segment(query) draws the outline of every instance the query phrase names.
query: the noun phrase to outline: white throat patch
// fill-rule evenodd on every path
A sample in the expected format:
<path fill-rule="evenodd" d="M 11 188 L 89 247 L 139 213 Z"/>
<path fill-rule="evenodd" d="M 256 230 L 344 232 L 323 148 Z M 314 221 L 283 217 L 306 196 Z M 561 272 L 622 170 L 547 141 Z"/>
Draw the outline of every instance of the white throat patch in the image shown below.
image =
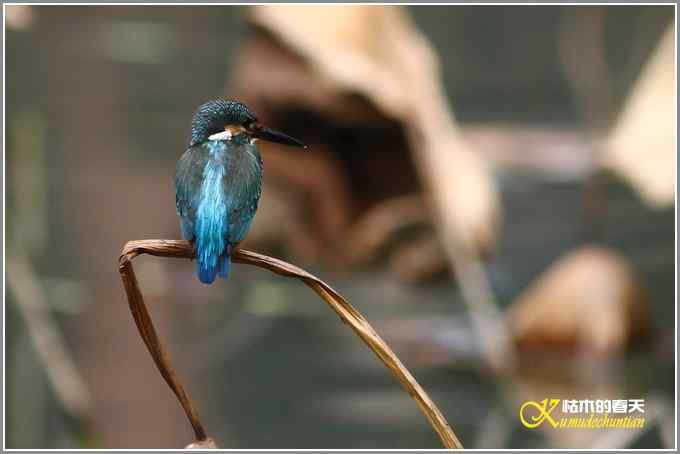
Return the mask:
<path fill-rule="evenodd" d="M 209 140 L 213 141 L 217 141 L 230 140 L 236 135 L 246 132 L 246 130 L 243 126 L 237 125 L 227 125 L 224 131 L 209 136 Z"/>
<path fill-rule="evenodd" d="M 230 130 L 226 130 L 209 136 L 209 140 L 214 141 L 230 140 L 233 136 L 232 132 Z"/>

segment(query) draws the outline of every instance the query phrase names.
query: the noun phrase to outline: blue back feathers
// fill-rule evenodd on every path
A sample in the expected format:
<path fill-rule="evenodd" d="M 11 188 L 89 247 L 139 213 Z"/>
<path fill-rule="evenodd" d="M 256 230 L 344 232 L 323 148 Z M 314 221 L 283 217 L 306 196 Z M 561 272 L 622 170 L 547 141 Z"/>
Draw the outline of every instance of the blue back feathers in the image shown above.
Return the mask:
<path fill-rule="evenodd" d="M 233 247 L 243 239 L 249 230 L 261 194 L 262 164 L 261 158 L 256 146 L 250 143 L 248 136 L 238 135 L 231 140 L 219 141 L 208 141 L 189 147 L 178 163 L 175 181 L 178 213 L 180 217 L 183 238 L 194 241 L 197 253 L 197 274 L 201 282 L 209 284 L 218 276 L 227 278 L 230 268 L 230 256 Z"/>
<path fill-rule="evenodd" d="M 215 159 L 210 159 L 204 169 L 200 200 L 197 211 L 194 232 L 198 256 L 198 275 L 202 283 L 209 283 L 213 282 L 217 273 L 218 263 L 224 260 L 224 255 L 228 255 L 229 251 L 226 245 L 228 234 L 227 205 L 230 201 L 225 199 L 225 194 L 222 187 L 225 171 L 224 166 Z"/>

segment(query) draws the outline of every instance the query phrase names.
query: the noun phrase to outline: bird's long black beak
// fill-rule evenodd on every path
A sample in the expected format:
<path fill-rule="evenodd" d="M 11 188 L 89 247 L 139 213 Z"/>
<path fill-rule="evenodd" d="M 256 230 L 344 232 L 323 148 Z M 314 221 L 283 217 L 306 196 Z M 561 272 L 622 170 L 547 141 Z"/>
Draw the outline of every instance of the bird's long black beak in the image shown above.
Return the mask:
<path fill-rule="evenodd" d="M 271 142 L 292 146 L 307 148 L 305 144 L 296 139 L 289 136 L 283 133 L 266 127 L 261 125 L 253 126 L 253 129 L 251 133 L 255 138 Z"/>

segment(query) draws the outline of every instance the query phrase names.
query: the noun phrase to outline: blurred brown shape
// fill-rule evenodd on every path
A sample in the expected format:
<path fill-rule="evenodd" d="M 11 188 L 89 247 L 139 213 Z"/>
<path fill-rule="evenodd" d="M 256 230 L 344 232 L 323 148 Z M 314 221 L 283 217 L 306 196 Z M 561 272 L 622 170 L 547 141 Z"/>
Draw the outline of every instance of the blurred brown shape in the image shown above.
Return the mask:
<path fill-rule="evenodd" d="M 615 171 L 632 184 L 645 202 L 654 207 L 661 208 L 672 206 L 674 202 L 676 174 L 676 101 L 673 95 L 676 91 L 676 84 L 674 74 L 676 66 L 675 58 L 674 29 L 675 24 L 673 21 L 667 28 L 661 40 L 631 92 L 616 125 L 606 143 L 606 149 L 602 165 Z"/>
<path fill-rule="evenodd" d="M 447 259 L 441 245 L 434 232 L 428 232 L 416 237 L 409 243 L 395 251 L 391 256 L 389 262 L 389 267 L 402 281 L 415 284 L 441 277 L 445 275 L 447 270 Z"/>
<path fill-rule="evenodd" d="M 339 256 L 352 263 L 358 259 L 355 244 L 366 244 L 378 250 L 390 239 L 379 235 L 386 230 L 383 217 L 365 217 L 376 205 L 384 213 L 394 208 L 391 218 L 399 223 L 399 212 L 392 200 L 426 191 L 424 206 L 433 208 L 426 215 L 442 237 L 454 237 L 467 249 L 476 253 L 491 250 L 496 240 L 499 206 L 495 185 L 486 163 L 463 142 L 441 86 L 437 56 L 412 22 L 405 8 L 389 6 L 296 7 L 260 6 L 251 9 L 250 21 L 256 28 L 241 48 L 237 67 L 227 93 L 243 100 L 267 122 L 303 139 L 312 151 L 303 155 L 265 144 L 265 160 L 270 184 L 275 184 L 304 202 L 307 213 L 292 214 L 301 218 L 287 236 L 308 235 L 304 249 L 309 255 L 330 260 Z M 362 225 L 348 238 L 350 226 L 357 223 Z M 358 253 L 363 257 L 375 256 L 371 250 Z M 368 219 L 377 219 L 374 228 Z"/>
<path fill-rule="evenodd" d="M 625 259 L 612 251 L 599 246 L 584 246 L 570 253 L 556 262 L 545 272 L 513 303 L 508 312 L 509 325 L 517 344 L 523 350 L 548 350 L 556 348 L 570 352 L 594 354 L 611 354 L 620 352 L 632 342 L 648 332 L 650 321 L 644 294 L 632 268 Z"/>
<path fill-rule="evenodd" d="M 351 263 L 364 263 L 377 260 L 380 255 L 386 255 L 385 247 L 397 241 L 401 237 L 408 235 L 409 231 L 423 228 L 429 224 L 429 217 L 422 198 L 414 195 L 392 198 L 368 210 L 352 227 L 349 236 L 354 239 L 353 246 L 348 252 Z"/>
<path fill-rule="evenodd" d="M 6 25 L 9 29 L 20 30 L 24 30 L 29 28 L 35 23 L 35 14 L 32 6 L 28 5 L 8 5 L 5 10 Z"/>
<path fill-rule="evenodd" d="M 482 337 L 487 359 L 494 370 L 506 369 L 513 361 L 513 354 L 502 318 L 478 257 L 494 248 L 500 217 L 499 197 L 488 163 L 464 141 L 443 91 L 436 53 L 412 21 L 405 7 L 373 6 L 259 6 L 252 9 L 250 19 L 257 29 L 242 47 L 229 93 L 245 101 L 266 121 L 305 141 L 312 151 L 303 157 L 272 146 L 265 150 L 265 160 L 271 180 L 307 201 L 308 212 L 297 225 L 309 225 L 288 233 L 291 239 L 304 234 L 307 247 L 315 239 L 317 256 L 330 261 L 337 257 L 346 258 L 357 243 L 381 247 L 390 237 L 377 241 L 347 235 L 349 228 L 369 210 L 392 199 L 421 192 L 439 241 L 427 243 L 428 248 L 440 246 L 448 267 L 456 276 L 474 325 Z M 414 283 L 438 274 L 437 253 L 431 259 L 412 260 L 408 268 L 391 266 L 399 275 Z M 390 232 L 379 224 L 354 231 L 380 238 L 374 231 Z M 398 210 L 390 218 L 399 219 Z M 407 249 L 402 256 L 414 255 Z"/>

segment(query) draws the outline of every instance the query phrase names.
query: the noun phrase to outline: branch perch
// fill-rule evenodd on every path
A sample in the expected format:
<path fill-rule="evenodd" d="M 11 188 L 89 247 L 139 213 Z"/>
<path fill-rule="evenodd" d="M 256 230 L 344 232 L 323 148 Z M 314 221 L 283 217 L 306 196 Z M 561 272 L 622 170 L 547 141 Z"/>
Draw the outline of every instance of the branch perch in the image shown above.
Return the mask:
<path fill-rule="evenodd" d="M 442 414 L 435 404 L 390 348 L 375 331 L 365 318 L 339 294 L 324 282 L 302 269 L 281 260 L 246 250 L 238 249 L 233 252 L 232 258 L 233 262 L 251 265 L 266 269 L 280 275 L 300 279 L 320 296 L 340 318 L 345 323 L 363 340 L 393 374 L 416 402 L 446 448 L 462 448 L 462 445 Z M 132 259 L 145 253 L 154 256 L 193 259 L 195 255 L 193 246 L 189 241 L 175 240 L 140 240 L 128 242 L 123 249 L 119 261 L 119 270 L 127 295 L 130 309 L 140 334 L 161 374 L 180 402 L 194 430 L 196 442 L 204 442 L 209 440 L 189 397 L 170 363 L 169 356 L 162 347 L 143 299 L 132 265 Z"/>

